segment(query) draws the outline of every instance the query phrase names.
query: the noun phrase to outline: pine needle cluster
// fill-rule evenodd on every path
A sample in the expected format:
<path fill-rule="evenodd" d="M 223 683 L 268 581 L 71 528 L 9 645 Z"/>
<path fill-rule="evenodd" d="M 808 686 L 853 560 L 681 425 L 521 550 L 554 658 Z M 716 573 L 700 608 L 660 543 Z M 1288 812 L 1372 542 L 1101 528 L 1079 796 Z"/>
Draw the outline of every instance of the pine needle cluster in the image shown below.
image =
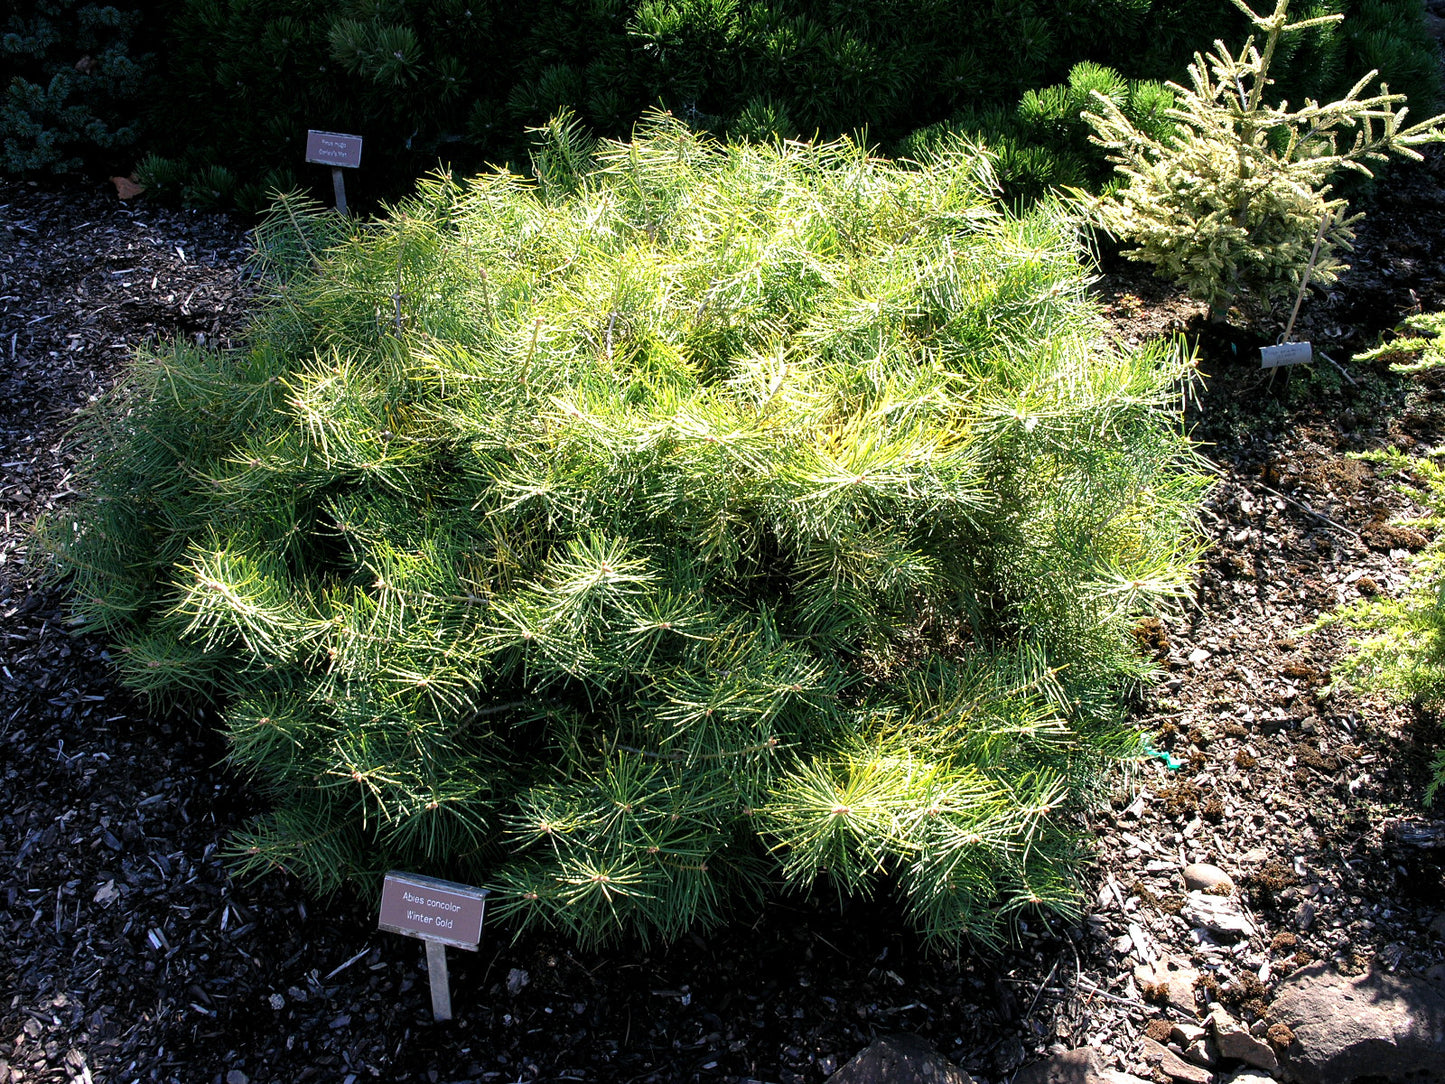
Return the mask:
<path fill-rule="evenodd" d="M 1278 0 L 1270 16 L 1257 15 L 1243 0 L 1231 0 L 1264 36 L 1262 51 L 1251 36 L 1236 56 L 1219 40 L 1212 54 L 1197 55 L 1188 69 L 1190 86 L 1168 83 L 1178 102 L 1167 114 L 1177 126 L 1164 136 L 1144 130 L 1125 115 L 1116 101 L 1096 93 L 1097 111 L 1083 114 L 1127 184 L 1091 203 L 1101 225 L 1113 235 L 1136 246 L 1124 254 L 1156 265 L 1160 275 L 1175 279 L 1219 317 L 1238 299 L 1260 306 L 1296 294 L 1320 239 L 1310 282 L 1328 287 L 1346 267 L 1338 253 L 1350 251 L 1359 215 L 1349 216 L 1346 201 L 1335 195 L 1329 183 L 1341 170 L 1372 176 L 1370 165 L 1385 162 L 1391 154 L 1419 160 L 1418 146 L 1445 139 L 1444 114 L 1407 127 L 1405 99 L 1382 83 L 1377 94 L 1366 91 L 1379 72 L 1369 71 L 1341 99 L 1322 105 L 1309 98 L 1297 109 L 1265 102 L 1270 70 L 1283 37 L 1341 21 L 1344 15 L 1332 14 L 1288 22 L 1289 0 Z"/>
<path fill-rule="evenodd" d="M 139 357 L 128 382 L 90 415 L 85 501 L 46 529 L 60 569 L 73 576 L 76 625 L 114 638 L 124 679 L 160 704 L 202 696 L 222 705 L 232 760 L 272 806 L 231 848 L 242 870 L 288 869 L 317 891 L 374 885 L 387 867 L 418 868 L 492 886 L 496 915 L 560 927 L 586 943 L 632 934 L 674 937 L 777 889 L 895 892 L 916 928 L 935 942 L 998 938 L 1021 911 L 1071 909 L 1080 844 L 1073 816 L 1111 758 L 1136 751 L 1118 697 L 1144 670 L 1127 632 L 1137 613 L 1186 590 L 1202 477 L 1176 415 L 1190 359 L 1166 345 L 1123 350 L 1107 344 L 1078 259 L 1077 228 L 1055 204 L 1016 219 L 994 209 L 987 159 L 960 144 L 914 165 L 880 161 L 852 142 L 722 147 L 657 114 L 628 142 L 588 143 L 564 117 L 542 132 L 534 176 L 433 177 L 384 220 L 360 224 L 284 196 L 257 236 L 275 290 L 243 351 L 219 354 L 179 343 Z"/>

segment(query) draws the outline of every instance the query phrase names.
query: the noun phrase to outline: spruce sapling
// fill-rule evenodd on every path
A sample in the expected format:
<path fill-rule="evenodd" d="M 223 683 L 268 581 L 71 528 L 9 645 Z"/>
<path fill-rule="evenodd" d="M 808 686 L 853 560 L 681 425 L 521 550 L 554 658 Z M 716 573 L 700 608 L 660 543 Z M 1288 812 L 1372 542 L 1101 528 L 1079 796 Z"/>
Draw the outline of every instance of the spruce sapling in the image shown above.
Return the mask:
<path fill-rule="evenodd" d="M 1322 223 L 1326 223 L 1310 282 L 1328 287 L 1346 267 L 1338 253 L 1350 251 L 1358 215 L 1348 215 L 1346 201 L 1335 194 L 1329 182 L 1342 169 L 1372 177 L 1371 165 L 1386 161 L 1391 154 L 1418 159 L 1417 147 L 1445 139 L 1441 115 L 1407 126 L 1405 100 L 1382 83 L 1377 94 L 1366 93 L 1377 72 L 1366 73 L 1342 99 L 1322 105 L 1308 98 L 1300 108 L 1267 102 L 1271 66 L 1282 36 L 1341 21 L 1337 13 L 1289 23 L 1289 0 L 1278 0 L 1272 14 L 1259 16 L 1241 0 L 1231 0 L 1264 36 L 1262 50 L 1251 36 L 1236 56 L 1217 40 L 1213 53 L 1194 56 L 1187 87 L 1170 83 L 1177 102 L 1167 113 L 1177 124 L 1171 135 L 1154 135 L 1134 124 L 1111 98 L 1095 93 L 1096 110 L 1085 114 L 1097 142 L 1108 150 L 1126 184 L 1100 198 L 1074 192 L 1106 231 L 1133 245 L 1124 255 L 1156 265 L 1159 274 L 1176 280 L 1193 296 L 1208 303 L 1212 317 L 1222 318 L 1236 301 L 1259 308 L 1297 293 Z"/>

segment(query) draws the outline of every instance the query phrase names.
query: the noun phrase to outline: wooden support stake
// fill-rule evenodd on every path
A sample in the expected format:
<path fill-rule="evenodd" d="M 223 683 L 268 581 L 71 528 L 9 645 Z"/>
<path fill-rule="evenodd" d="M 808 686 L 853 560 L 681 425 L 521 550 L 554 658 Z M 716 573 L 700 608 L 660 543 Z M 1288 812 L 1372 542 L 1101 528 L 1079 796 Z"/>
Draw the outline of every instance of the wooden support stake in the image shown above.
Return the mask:
<path fill-rule="evenodd" d="M 1310 342 L 1291 342 L 1290 337 L 1314 269 L 1324 234 L 1333 217 L 1333 211 L 1327 211 L 1321 219 L 1307 265 L 1301 279 L 1296 298 L 1285 330 L 1275 345 L 1261 348 L 1261 368 L 1273 369 L 1282 366 L 1288 366 L 1312 362 L 1312 348 Z"/>
<path fill-rule="evenodd" d="M 1280 342 L 1288 342 L 1306 290 L 1312 275 L 1321 245 L 1323 236 L 1334 216 L 1332 211 L 1327 211 L 1321 220 L 1308 261 L 1287 326 Z"/>
<path fill-rule="evenodd" d="M 438 1021 L 451 1021 L 452 1012 L 446 956 L 446 945 L 429 939 L 426 943 L 427 963 L 434 1019 Z"/>

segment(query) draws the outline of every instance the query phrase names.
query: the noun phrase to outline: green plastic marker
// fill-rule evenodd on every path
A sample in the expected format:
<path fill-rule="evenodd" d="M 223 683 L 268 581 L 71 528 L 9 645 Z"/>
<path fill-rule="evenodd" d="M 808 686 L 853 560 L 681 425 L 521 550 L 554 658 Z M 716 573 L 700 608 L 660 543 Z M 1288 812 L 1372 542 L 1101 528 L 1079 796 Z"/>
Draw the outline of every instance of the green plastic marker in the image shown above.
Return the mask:
<path fill-rule="evenodd" d="M 1182 769 L 1184 764 L 1170 753 L 1156 749 L 1148 739 L 1144 739 L 1141 744 L 1143 750 L 1144 758 L 1150 758 L 1160 760 L 1169 771 L 1178 771 Z"/>

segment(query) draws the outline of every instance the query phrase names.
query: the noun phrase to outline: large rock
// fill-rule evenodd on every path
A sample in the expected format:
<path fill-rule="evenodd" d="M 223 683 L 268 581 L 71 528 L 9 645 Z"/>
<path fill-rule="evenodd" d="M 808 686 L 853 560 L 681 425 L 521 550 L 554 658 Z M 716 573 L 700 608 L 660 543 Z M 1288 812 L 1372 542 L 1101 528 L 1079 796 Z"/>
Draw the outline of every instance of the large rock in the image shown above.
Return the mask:
<path fill-rule="evenodd" d="M 1068 1051 L 1028 1065 L 1015 1074 L 1011 1084 L 1147 1084 L 1139 1078 L 1105 1067 L 1094 1049 L 1084 1047 Z"/>
<path fill-rule="evenodd" d="M 900 1034 L 876 1040 L 827 1079 L 829 1084 L 974 1084 L 972 1078 L 938 1053 L 925 1039 L 911 1034 Z"/>
<path fill-rule="evenodd" d="M 1374 972 L 1355 978 L 1338 975 L 1325 963 L 1304 968 L 1278 986 L 1271 1014 L 1291 1029 L 1295 1040 L 1285 1052 L 1279 1075 L 1298 1084 L 1346 1084 L 1359 1078 L 1413 1084 L 1445 1084 L 1445 976 L 1433 973 L 1428 978 L 1409 978 Z"/>

